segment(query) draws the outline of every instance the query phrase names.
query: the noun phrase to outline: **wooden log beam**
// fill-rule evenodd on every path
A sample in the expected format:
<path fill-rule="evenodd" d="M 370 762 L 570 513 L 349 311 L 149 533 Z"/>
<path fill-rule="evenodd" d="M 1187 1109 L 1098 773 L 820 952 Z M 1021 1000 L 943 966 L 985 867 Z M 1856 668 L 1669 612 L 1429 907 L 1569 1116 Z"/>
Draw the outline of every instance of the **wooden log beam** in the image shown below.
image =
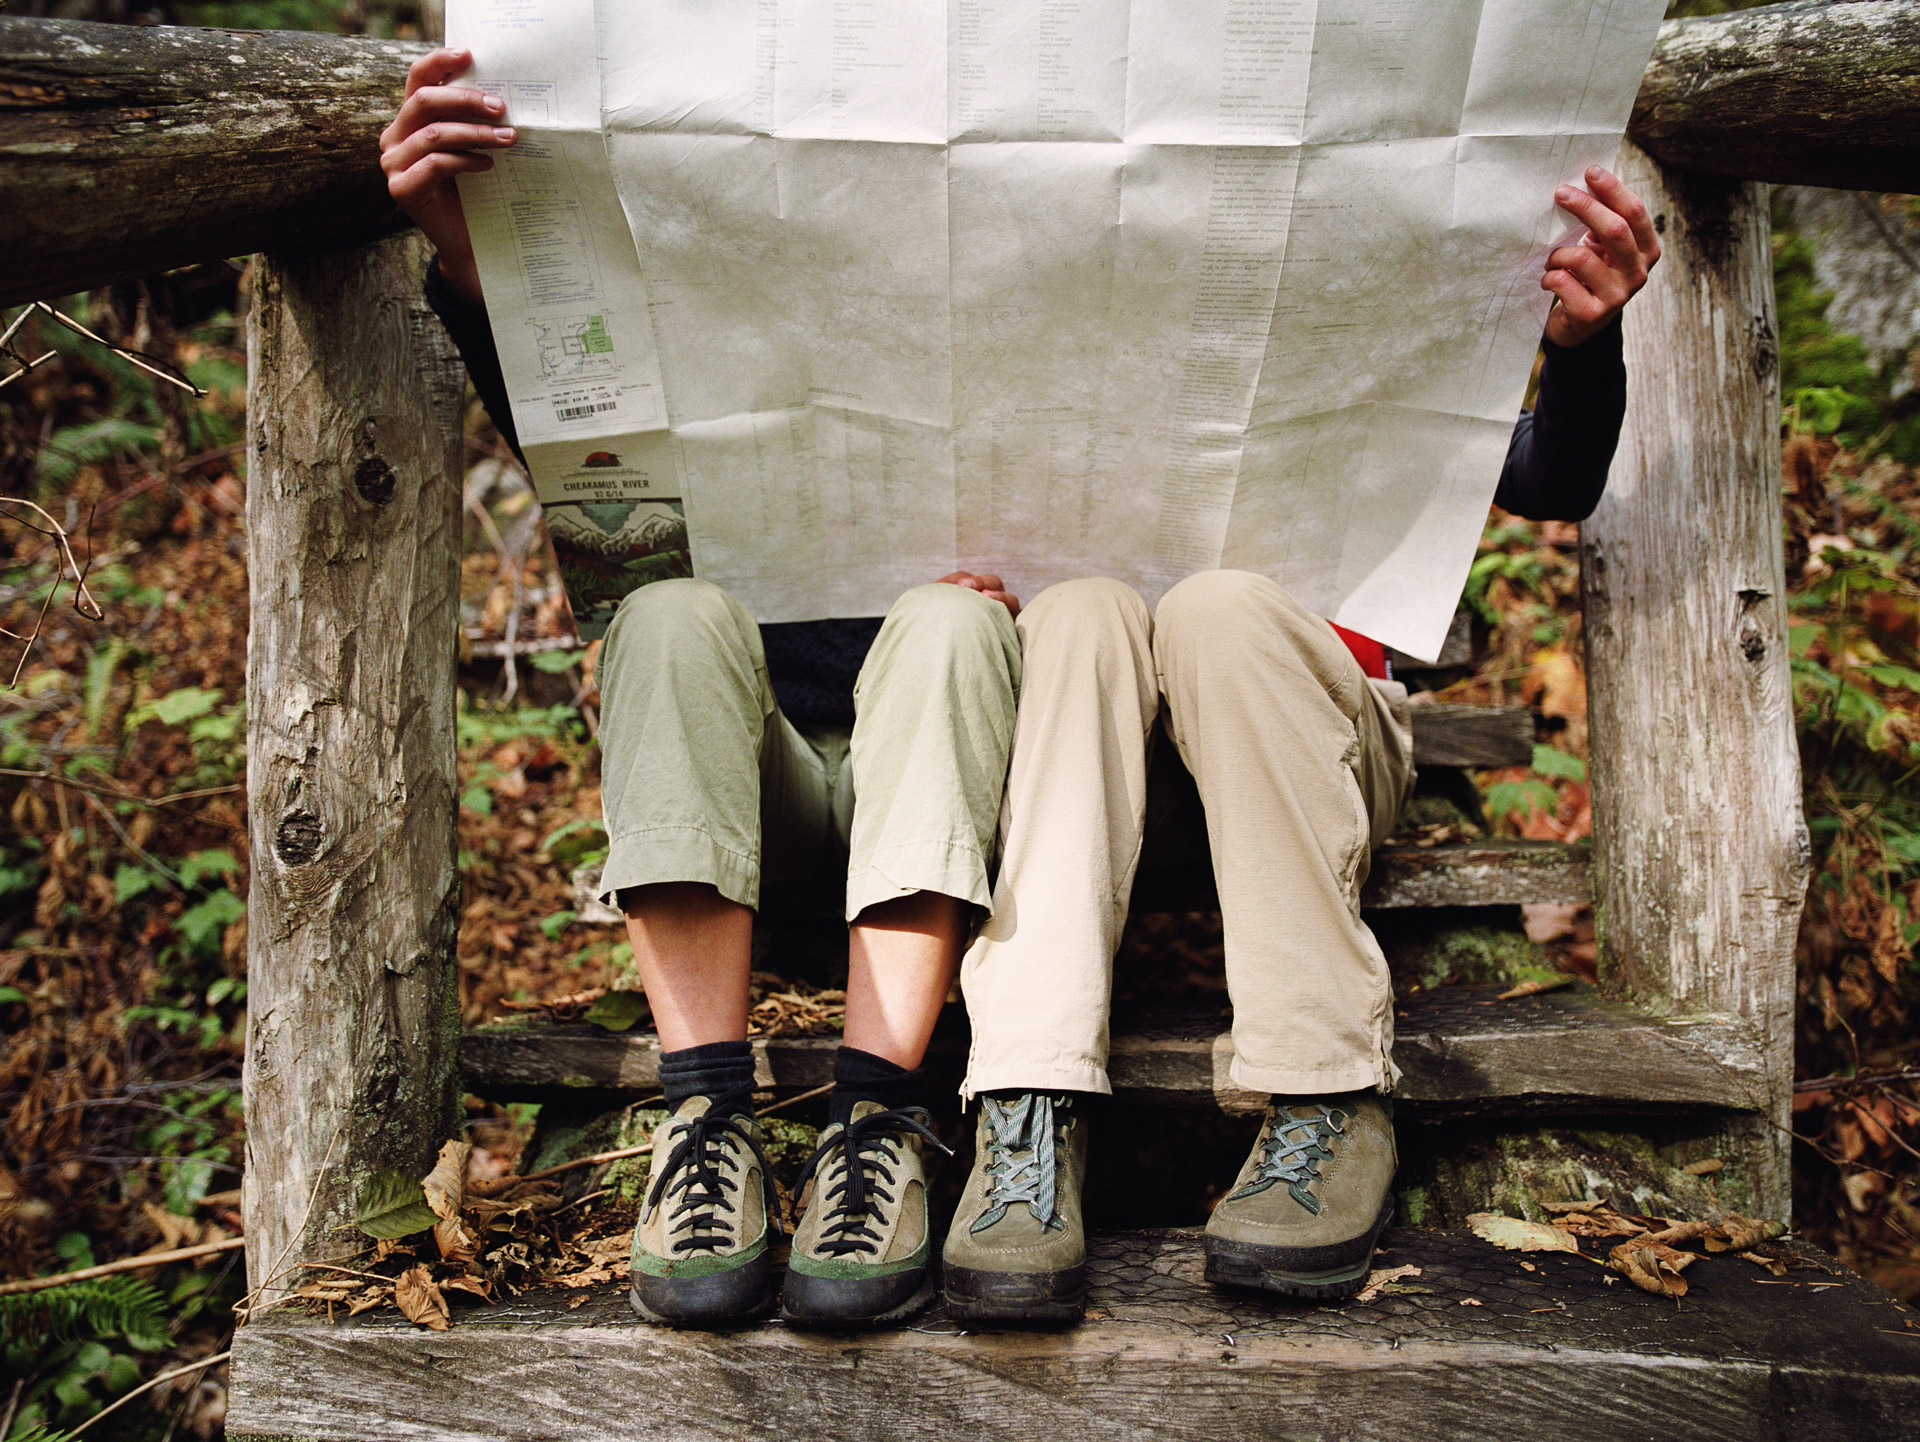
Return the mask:
<path fill-rule="evenodd" d="M 1850 189 L 1920 192 L 1920 4 L 1910 0 L 1811 1 L 1666 23 L 1633 110 L 1628 133 L 1645 151 L 1669 166 L 1732 178 Z"/>
<path fill-rule="evenodd" d="M 456 1123 L 458 1042 L 455 697 L 463 372 L 419 291 L 422 246 L 408 236 L 298 261 L 265 259 L 257 266 L 249 322 L 249 542 L 248 789 L 252 860 L 248 943 L 249 1023 L 244 1086 L 249 1132 L 244 1206 L 251 1286 L 262 1287 L 288 1267 L 353 1249 L 352 1235 L 341 1232 L 371 1171 L 390 1167 L 421 1176 Z"/>
<path fill-rule="evenodd" d="M 1014 1442 L 1055 1435 L 1081 1442 L 1369 1442 L 1404 1437 L 1500 1442 L 1576 1437 L 1583 1442 L 1705 1442 L 1778 1437 L 1820 1442 L 1911 1436 L 1920 1394 L 1910 1311 L 1827 1256 L 1794 1243 L 1788 1283 L 1731 1256 L 1705 1258 L 1686 1274 L 1695 1287 L 1679 1308 L 1614 1280 L 1590 1255 L 1502 1253 L 1472 1235 L 1401 1228 L 1387 1234 L 1378 1266 L 1416 1269 L 1370 1299 L 1317 1307 L 1207 1285 L 1198 1231 L 1096 1233 L 1090 1240 L 1087 1320 L 1068 1331 L 992 1330 L 933 1311 L 902 1328 L 817 1334 L 770 1319 L 714 1331 L 643 1326 L 630 1313 L 623 1283 L 529 1293 L 482 1308 L 456 1296 L 452 1329 L 433 1333 L 384 1308 L 347 1321 L 280 1311 L 236 1334 L 227 1437 L 237 1442 L 595 1442 L 631 1436 L 726 1442 L 748 1437 Z"/>
<path fill-rule="evenodd" d="M 1499 1001 L 1495 986 L 1456 986 L 1416 994 L 1395 1004 L 1394 1060 L 1404 1074 L 1395 1099 L 1415 1112 L 1436 1115 L 1644 1114 L 1656 1110 L 1753 1112 L 1771 1105 L 1768 1080 L 1752 1029 L 1742 1021 L 1712 1016 L 1675 1020 L 1652 1017 L 1579 988 Z M 560 1025 L 528 1020 L 475 1028 L 462 1039 L 461 1065 L 468 1091 L 496 1099 L 618 1105 L 658 1089 L 659 1042 L 651 1032 L 612 1033 L 586 1023 Z M 1217 1106 L 1229 1114 L 1258 1115 L 1269 1098 L 1235 1088 L 1226 1077 L 1235 1050 L 1216 1008 L 1152 1017 L 1150 1026 L 1117 1017 L 1108 1066 L 1113 1089 L 1121 1096 Z M 755 1040 L 756 1082 L 763 1087 L 800 1091 L 829 1082 L 838 1036 Z M 967 1049 L 964 1025 L 937 1031 L 927 1061 L 941 1083 L 958 1085 Z"/>
<path fill-rule="evenodd" d="M 0 199 L 8 263 L 0 277 L 0 305 L 61 294 L 230 255 L 364 242 L 405 225 L 385 195 L 376 162 L 378 132 L 397 107 L 407 66 L 423 45 L 297 32 L 251 33 L 177 27 L 130 27 L 44 19 L 0 18 Z M 1908 191 L 1920 185 L 1920 0 L 1857 0 L 1839 4 L 1798 4 L 1670 23 L 1660 33 L 1629 133 L 1669 164 L 1749 179 Z"/>
<path fill-rule="evenodd" d="M 1581 532 L 1595 856 L 1593 883 L 1604 986 L 1653 1009 L 1726 1013 L 1749 1020 L 1761 1035 L 1770 1096 L 1767 1119 L 1754 1125 L 1749 1158 L 1772 1216 L 1788 1215 L 1787 1112 L 1792 1071 L 1793 953 L 1809 863 L 1790 690 L 1780 512 L 1779 387 L 1767 196 L 1762 186 L 1671 172 L 1629 145 L 1623 152 L 1622 177 L 1648 201 L 1667 254 L 1624 320 L 1630 393 L 1626 426 L 1605 498 Z"/>
<path fill-rule="evenodd" d="M 366 242 L 408 223 L 389 201 L 377 161 L 377 134 L 397 108 L 407 67 L 423 45 L 290 31 L 250 33 L 180 27 L 139 27 L 56 20 L 0 18 L 0 211 L 7 264 L 0 270 L 0 305 L 65 294 L 192 263 L 261 251 L 313 250 Z"/>

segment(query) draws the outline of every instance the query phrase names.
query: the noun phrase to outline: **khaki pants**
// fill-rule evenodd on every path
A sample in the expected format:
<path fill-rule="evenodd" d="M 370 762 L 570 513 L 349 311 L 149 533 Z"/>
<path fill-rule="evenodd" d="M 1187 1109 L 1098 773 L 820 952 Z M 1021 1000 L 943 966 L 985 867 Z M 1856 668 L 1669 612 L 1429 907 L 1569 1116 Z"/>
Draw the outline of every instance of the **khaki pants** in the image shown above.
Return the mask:
<path fill-rule="evenodd" d="M 802 731 L 779 711 L 768 677 L 759 628 L 741 604 L 710 582 L 681 579 L 642 586 L 623 601 L 607 634 L 596 672 L 602 698 L 603 802 L 610 844 L 600 895 L 611 902 L 621 889 L 659 882 L 706 882 L 732 900 L 757 908 L 762 880 L 823 876 L 845 864 L 847 920 L 876 903 L 927 889 L 989 906 L 989 867 L 1011 741 L 1022 662 L 1013 624 L 1003 605 L 956 585 L 927 585 L 903 594 L 884 622 L 857 680 L 853 730 Z"/>
<path fill-rule="evenodd" d="M 1008 1088 L 1110 1091 L 1106 1070 L 1111 974 L 1144 832 L 1150 743 L 1161 719 L 1202 798 L 1222 913 L 1228 986 L 1234 1005 L 1232 1082 L 1249 1090 L 1288 1094 L 1328 1093 L 1391 1085 L 1392 993 L 1383 954 L 1359 912 L 1371 847 L 1386 837 L 1411 788 L 1413 771 L 1403 686 L 1368 680 L 1333 630 L 1266 577 L 1221 570 L 1189 577 L 1166 594 L 1153 615 L 1133 590 L 1108 580 L 1072 581 L 1046 590 L 1019 617 L 1025 674 L 1002 823 L 1002 859 L 989 922 L 965 958 L 961 979 L 975 1034 L 964 1094 Z"/>

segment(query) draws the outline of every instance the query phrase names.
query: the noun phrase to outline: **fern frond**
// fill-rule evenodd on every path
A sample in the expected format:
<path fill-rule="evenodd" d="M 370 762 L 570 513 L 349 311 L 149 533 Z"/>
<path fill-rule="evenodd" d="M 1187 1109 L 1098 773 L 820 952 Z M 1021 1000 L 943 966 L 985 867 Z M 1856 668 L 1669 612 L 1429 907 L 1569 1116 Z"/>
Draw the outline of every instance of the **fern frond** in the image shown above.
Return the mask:
<path fill-rule="evenodd" d="M 37 1343 L 121 1337 L 144 1351 L 164 1345 L 168 1336 L 163 1297 L 153 1285 L 134 1278 L 116 1276 L 76 1282 L 42 1291 L 0 1297 L 0 1343 Z"/>

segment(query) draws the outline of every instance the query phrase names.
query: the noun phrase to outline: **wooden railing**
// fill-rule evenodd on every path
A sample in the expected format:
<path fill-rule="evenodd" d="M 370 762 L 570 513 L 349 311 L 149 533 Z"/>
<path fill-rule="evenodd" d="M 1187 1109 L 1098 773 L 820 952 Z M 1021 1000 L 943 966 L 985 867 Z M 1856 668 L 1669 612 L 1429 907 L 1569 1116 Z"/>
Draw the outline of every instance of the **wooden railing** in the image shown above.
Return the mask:
<path fill-rule="evenodd" d="M 454 676 L 460 471 L 458 362 L 418 295 L 422 252 L 386 199 L 373 155 L 416 46 L 314 35 L 148 29 L 0 18 L 0 304 L 54 295 L 256 249 L 248 419 L 250 572 L 249 811 L 252 833 L 246 1221 L 251 1282 L 272 1296 L 289 1269 L 339 1250 L 357 1193 L 375 1168 L 423 1173 L 454 1120 L 457 1072 Z M 1758 1212 L 1786 1215 L 1793 939 L 1808 867 L 1785 653 L 1777 432 L 1780 399 L 1764 181 L 1920 190 L 1920 0 L 1790 6 L 1665 26 L 1637 106 L 1623 171 L 1654 208 L 1667 256 L 1626 316 L 1632 392 L 1625 439 L 1606 500 L 1583 534 L 1596 836 L 1594 876 L 1605 989 L 1654 1013 L 1695 1012 L 1750 1039 L 1739 1065 L 1761 1079 L 1764 1105 L 1724 1124 Z"/>

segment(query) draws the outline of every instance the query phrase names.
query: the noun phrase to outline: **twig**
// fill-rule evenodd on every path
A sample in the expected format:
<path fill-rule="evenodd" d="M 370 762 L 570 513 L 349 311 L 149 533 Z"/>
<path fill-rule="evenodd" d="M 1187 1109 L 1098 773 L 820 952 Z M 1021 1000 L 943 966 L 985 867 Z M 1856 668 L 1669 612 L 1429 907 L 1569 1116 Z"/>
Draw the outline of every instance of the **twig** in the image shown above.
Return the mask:
<path fill-rule="evenodd" d="M 91 620 L 103 620 L 105 612 L 85 584 L 86 572 L 74 558 L 67 530 L 45 509 L 31 501 L 16 497 L 0 498 L 0 504 L 22 506 L 44 517 L 51 529 L 43 532 L 52 536 L 66 568 L 72 570 L 74 590 L 73 606 L 77 613 Z M 8 685 L 17 685 L 20 675 L 38 637 L 44 618 L 59 587 L 59 574 L 56 570 L 56 576 L 30 634 L 23 638 L 25 644 Z M 22 517 L 9 514 L 8 518 L 36 530 L 43 530 Z"/>
<path fill-rule="evenodd" d="M 1873 1086 L 1884 1083 L 1920 1080 L 1920 1069 L 1909 1069 L 1895 1072 L 1850 1076 L 1830 1075 L 1823 1077 L 1796 1081 L 1793 1085 L 1793 1092 L 1830 1091 Z"/>
<path fill-rule="evenodd" d="M 524 1181 L 541 1180 L 570 1170 L 652 1153 L 651 1143 L 640 1146 L 593 1154 L 522 1176 L 515 1180 Z"/>
<path fill-rule="evenodd" d="M 67 1435 L 76 1437 L 126 1403 L 167 1381 L 205 1369 L 231 1359 L 233 1352 L 229 1350 L 221 1353 L 158 1375 L 122 1397 L 76 1427 Z"/>
<path fill-rule="evenodd" d="M 244 1322 L 250 1317 L 254 1299 L 283 1274 L 281 1268 L 287 1256 L 304 1232 L 342 1129 L 340 1124 L 336 1124 L 321 1163 L 316 1170 L 305 1209 L 300 1222 L 291 1233 L 267 1273 L 266 1279 L 234 1305 L 237 1321 Z"/>
<path fill-rule="evenodd" d="M 105 339 L 43 301 L 38 301 L 32 306 L 69 329 L 105 347 L 137 367 L 187 392 L 197 398 L 203 397 L 208 393 L 186 379 L 173 367 L 158 358 L 116 344 Z"/>
<path fill-rule="evenodd" d="M 569 1161 L 516 1179 L 522 1181 L 540 1180 L 577 1168 L 648 1154 L 653 1150 L 650 1144 L 599 1153 Z M 759 1109 L 757 1114 L 762 1116 L 826 1094 L 833 1089 L 833 1084 L 829 1083 Z"/>
<path fill-rule="evenodd" d="M 157 873 L 168 886 L 176 891 L 184 892 L 187 888 L 179 874 L 138 845 L 114 815 L 101 802 L 97 796 L 90 792 L 83 792 L 84 800 L 103 818 L 125 846 L 150 868 Z"/>
<path fill-rule="evenodd" d="M 0 1439 L 8 1436 L 16 1413 L 20 1395 L 25 1386 L 26 1378 L 21 1376 L 15 1382 L 4 1413 L 0 1415 Z"/>
<path fill-rule="evenodd" d="M 242 791 L 245 784 L 238 783 L 171 794 L 150 800 L 125 793 L 119 790 L 63 776 L 55 772 L 0 767 L 0 776 L 42 781 L 151 809 L 180 802 Z"/>
<path fill-rule="evenodd" d="M 0 1296 L 24 1294 L 125 1271 L 145 1269 L 241 1248 L 245 1245 L 245 1237 L 229 1237 L 216 1242 L 129 1257 L 65 1273 L 8 1282 L 0 1285 Z"/>

